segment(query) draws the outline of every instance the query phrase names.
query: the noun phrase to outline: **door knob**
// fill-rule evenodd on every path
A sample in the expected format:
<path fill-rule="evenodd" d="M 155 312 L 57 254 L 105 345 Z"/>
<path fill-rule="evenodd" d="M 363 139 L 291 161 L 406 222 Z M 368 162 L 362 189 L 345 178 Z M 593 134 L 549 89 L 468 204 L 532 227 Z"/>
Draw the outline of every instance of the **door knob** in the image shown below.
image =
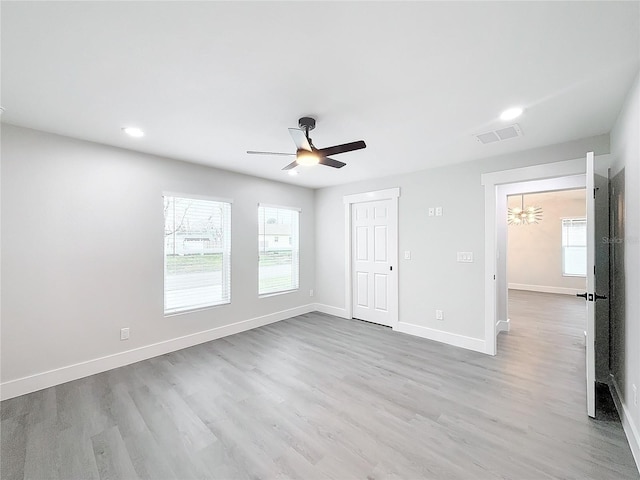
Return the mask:
<path fill-rule="evenodd" d="M 577 297 L 581 297 L 585 299 L 586 301 L 587 299 L 587 294 L 586 292 L 581 294 L 576 294 Z"/>

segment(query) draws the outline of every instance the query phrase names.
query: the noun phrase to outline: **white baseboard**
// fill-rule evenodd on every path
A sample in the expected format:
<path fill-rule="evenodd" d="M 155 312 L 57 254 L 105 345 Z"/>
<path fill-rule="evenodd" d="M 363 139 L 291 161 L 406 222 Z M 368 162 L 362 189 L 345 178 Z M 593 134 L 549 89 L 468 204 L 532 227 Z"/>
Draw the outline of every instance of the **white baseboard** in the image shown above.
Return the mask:
<path fill-rule="evenodd" d="M 429 339 L 450 345 L 484 353 L 486 353 L 485 344 L 485 340 L 465 336 L 444 331 L 402 322 L 398 322 L 398 324 L 392 329 L 396 331 Z"/>
<path fill-rule="evenodd" d="M 613 398 L 625 433 L 637 467 L 640 473 L 640 436 L 638 430 L 635 425 L 628 410 L 625 405 L 620 395 L 620 390 L 615 378 L 612 374 L 610 384 Z"/>
<path fill-rule="evenodd" d="M 5 382 L 0 385 L 0 399 L 4 400 L 109 370 L 210 341 L 311 312 L 316 310 L 314 303 L 270 314 L 199 332 L 114 354 Z"/>
<path fill-rule="evenodd" d="M 520 290 L 533 291 L 535 292 L 550 293 L 572 295 L 574 296 L 578 293 L 584 293 L 585 289 L 580 289 L 561 287 L 550 286 L 532 285 L 512 283 L 508 283 L 508 289 Z"/>
<path fill-rule="evenodd" d="M 336 316 L 342 318 L 348 319 L 350 318 L 347 314 L 345 308 L 336 307 L 323 304 L 315 303 L 315 310 L 319 312 L 327 314 Z"/>
<path fill-rule="evenodd" d="M 510 319 L 506 319 L 508 320 L 498 320 L 496 323 L 496 335 L 502 332 L 509 332 L 510 330 Z"/>

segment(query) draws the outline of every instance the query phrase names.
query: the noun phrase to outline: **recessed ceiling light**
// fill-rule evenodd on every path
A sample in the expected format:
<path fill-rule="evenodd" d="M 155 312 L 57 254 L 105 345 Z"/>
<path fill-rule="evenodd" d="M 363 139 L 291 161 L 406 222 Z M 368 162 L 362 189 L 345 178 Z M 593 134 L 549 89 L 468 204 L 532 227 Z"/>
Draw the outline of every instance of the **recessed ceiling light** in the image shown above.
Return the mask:
<path fill-rule="evenodd" d="M 288 175 L 292 176 L 296 176 L 300 173 L 296 170 L 292 170 L 294 169 L 288 171 Z"/>
<path fill-rule="evenodd" d="M 128 135 L 134 137 L 140 137 L 144 136 L 144 132 L 140 129 L 136 127 L 125 127 L 121 129 Z"/>
<path fill-rule="evenodd" d="M 503 111 L 500 117 L 501 120 L 506 121 L 512 120 L 518 117 L 523 113 L 523 109 L 520 107 L 513 107 Z"/>

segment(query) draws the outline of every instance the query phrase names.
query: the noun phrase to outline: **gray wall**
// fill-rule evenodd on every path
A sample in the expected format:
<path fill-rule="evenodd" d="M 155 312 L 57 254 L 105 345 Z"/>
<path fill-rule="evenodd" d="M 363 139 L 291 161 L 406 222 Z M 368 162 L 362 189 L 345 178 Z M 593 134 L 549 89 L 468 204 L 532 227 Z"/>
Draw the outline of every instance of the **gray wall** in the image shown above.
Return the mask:
<path fill-rule="evenodd" d="M 205 167 L 6 125 L 2 125 L 2 272 L 2 299 L 1 378 L 4 382 L 188 335 L 245 320 L 309 304 L 309 289 L 314 288 L 315 242 L 314 195 L 312 190 Z M 168 317 L 163 316 L 163 191 L 212 196 L 232 199 L 232 304 Z M 257 293 L 257 202 L 301 207 L 300 263 L 300 292 L 259 299 Z M 119 341 L 120 327 L 131 327 L 131 340 Z"/>
<path fill-rule="evenodd" d="M 622 261 L 623 270 L 616 273 L 624 278 L 624 285 L 618 285 L 618 291 L 622 288 L 625 294 L 618 298 L 623 304 L 612 305 L 612 310 L 618 314 L 612 317 L 613 353 L 619 357 L 612 364 L 614 377 L 623 403 L 636 432 L 640 432 L 640 413 L 638 405 L 634 405 L 633 399 L 632 384 L 640 390 L 640 206 L 640 78 L 636 78 L 634 85 L 629 93 L 619 117 L 611 133 L 611 150 L 615 162 L 612 171 L 613 187 L 621 180 L 624 180 L 623 206 L 624 229 L 618 233 L 624 233 L 623 246 L 617 249 L 618 257 L 613 260 L 619 266 Z M 616 178 L 624 168 L 624 176 Z M 636 442 L 640 442 L 640 438 L 636 438 Z"/>
<path fill-rule="evenodd" d="M 343 196 L 350 194 L 400 186 L 399 213 L 399 320 L 403 322 L 473 338 L 484 339 L 484 190 L 480 183 L 482 173 L 583 157 L 588 150 L 602 155 L 609 152 L 609 136 L 603 135 L 529 151 L 380 179 L 316 190 L 316 251 L 318 259 L 316 266 L 317 302 L 337 309 L 345 309 L 345 270 Z M 474 252 L 474 264 L 456 263 L 456 251 Z M 443 206 L 443 217 L 428 217 L 428 207 Z M 435 309 L 444 310 L 444 320 L 435 320 Z M 403 260 L 402 251 L 411 250 L 411 260 Z"/>

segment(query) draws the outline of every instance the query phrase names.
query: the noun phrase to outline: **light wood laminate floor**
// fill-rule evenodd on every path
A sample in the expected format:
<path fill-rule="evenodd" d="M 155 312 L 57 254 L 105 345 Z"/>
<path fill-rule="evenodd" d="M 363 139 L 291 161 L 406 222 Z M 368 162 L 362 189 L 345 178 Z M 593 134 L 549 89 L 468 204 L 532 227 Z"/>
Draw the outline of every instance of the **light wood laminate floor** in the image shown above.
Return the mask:
<path fill-rule="evenodd" d="M 566 296 L 511 291 L 512 332 L 499 335 L 499 355 L 492 357 L 397 333 L 377 325 L 320 314 L 309 314 L 3 402 L 0 472 L 2 479 L 245 479 L 352 479 L 616 479 L 639 478 L 620 423 L 613 420 L 591 420 L 586 416 L 583 343 L 584 301 Z"/>

